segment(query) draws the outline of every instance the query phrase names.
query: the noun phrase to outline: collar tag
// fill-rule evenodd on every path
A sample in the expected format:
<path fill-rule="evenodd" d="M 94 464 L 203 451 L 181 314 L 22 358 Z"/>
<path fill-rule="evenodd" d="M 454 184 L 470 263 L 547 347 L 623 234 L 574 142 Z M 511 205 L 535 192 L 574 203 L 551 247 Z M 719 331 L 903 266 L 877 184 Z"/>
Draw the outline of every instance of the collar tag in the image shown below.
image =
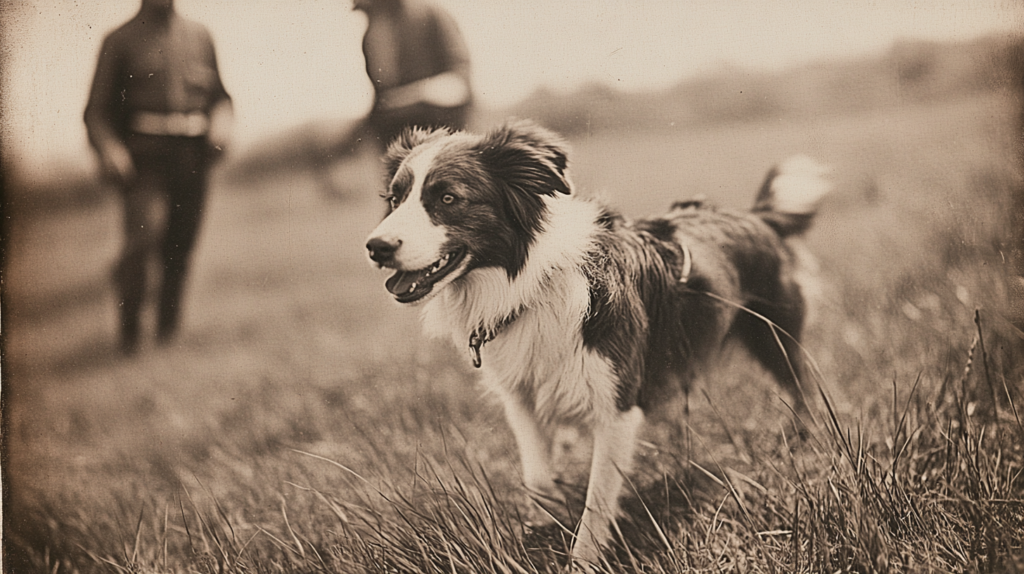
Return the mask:
<path fill-rule="evenodd" d="M 683 252 L 683 257 L 682 270 L 681 268 L 679 283 L 684 284 L 688 283 L 692 269 L 692 257 L 689 248 L 683 244 L 682 248 Z"/>
<path fill-rule="evenodd" d="M 470 334 L 469 341 L 469 348 L 474 368 L 480 368 L 482 364 L 481 348 L 485 341 L 479 330 L 481 329 L 477 329 Z"/>
<path fill-rule="evenodd" d="M 470 333 L 468 344 L 473 364 L 475 368 L 480 368 L 482 364 L 481 348 L 486 343 L 495 339 L 502 330 L 517 319 L 523 309 L 519 308 L 499 322 L 494 328 L 489 330 L 481 326 L 477 327 L 474 331 Z"/>

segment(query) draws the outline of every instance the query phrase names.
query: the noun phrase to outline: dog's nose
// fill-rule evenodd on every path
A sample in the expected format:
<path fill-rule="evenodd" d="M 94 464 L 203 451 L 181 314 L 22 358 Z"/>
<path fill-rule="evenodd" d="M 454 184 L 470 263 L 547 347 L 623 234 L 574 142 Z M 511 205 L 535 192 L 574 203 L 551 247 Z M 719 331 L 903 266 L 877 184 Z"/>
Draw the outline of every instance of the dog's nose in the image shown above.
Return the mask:
<path fill-rule="evenodd" d="M 384 264 L 392 259 L 396 251 L 401 244 L 401 240 L 389 241 L 382 238 L 375 237 L 370 239 L 366 246 L 368 250 L 370 259 L 379 264 Z"/>

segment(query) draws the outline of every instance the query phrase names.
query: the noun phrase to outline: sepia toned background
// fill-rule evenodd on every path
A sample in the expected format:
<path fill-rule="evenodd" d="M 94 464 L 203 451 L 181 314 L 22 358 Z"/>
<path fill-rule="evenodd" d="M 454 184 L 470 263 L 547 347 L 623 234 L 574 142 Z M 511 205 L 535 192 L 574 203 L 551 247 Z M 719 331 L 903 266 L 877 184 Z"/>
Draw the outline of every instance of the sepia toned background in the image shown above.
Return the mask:
<path fill-rule="evenodd" d="M 341 0 L 177 0 L 177 9 L 212 30 L 222 78 L 236 105 L 235 141 L 213 179 L 178 342 L 125 358 L 117 353 L 116 304 L 109 276 L 120 247 L 120 208 L 113 189 L 100 183 L 81 119 L 102 36 L 138 11 L 136 0 L 54 1 L 2 0 L 3 317 L 4 568 L 12 572 L 417 571 L 431 565 L 445 571 L 556 571 L 564 557 L 565 533 L 529 533 L 515 523 L 519 464 L 501 412 L 476 386 L 466 351 L 421 337 L 415 309 L 397 307 L 383 289 L 384 275 L 365 260 L 364 239 L 383 213 L 379 162 L 371 151 L 332 167 L 327 188 L 314 171 L 318 151 L 369 110 L 373 96 L 359 47 L 366 18 Z M 818 262 L 807 341 L 819 384 L 820 443 L 792 458 L 781 432 L 791 414 L 774 386 L 735 354 L 690 398 L 692 436 L 684 446 L 656 423 L 648 432 L 624 528 L 635 553 L 617 551 L 622 570 L 815 571 L 896 567 L 960 571 L 1020 563 L 1024 513 L 1020 506 L 1022 354 L 1013 265 L 1020 257 L 1014 211 L 1021 194 L 1020 63 L 1024 5 L 1010 0 L 589 2 L 438 0 L 458 20 L 473 59 L 474 128 L 487 130 L 509 116 L 533 118 L 570 140 L 572 176 L 581 193 L 599 197 L 633 217 L 661 212 L 673 201 L 702 194 L 721 206 L 747 208 L 768 168 L 789 155 L 803 152 L 831 166 L 835 185 L 805 243 Z M 856 484 L 890 485 L 920 506 L 966 500 L 942 515 L 874 503 Z M 570 489 L 585 485 L 585 444 L 566 441 L 564 479 Z M 831 450 L 851 428 L 880 470 L 845 463 L 858 457 Z M 933 453 L 966 452 L 993 468 Z"/>

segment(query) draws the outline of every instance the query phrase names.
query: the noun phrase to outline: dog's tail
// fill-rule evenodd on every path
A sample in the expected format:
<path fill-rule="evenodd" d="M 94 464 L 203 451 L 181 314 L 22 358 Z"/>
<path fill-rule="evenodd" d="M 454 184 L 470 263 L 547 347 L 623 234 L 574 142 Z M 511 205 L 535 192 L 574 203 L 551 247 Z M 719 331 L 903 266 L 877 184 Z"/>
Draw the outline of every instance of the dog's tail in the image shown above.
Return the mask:
<path fill-rule="evenodd" d="M 752 211 L 759 216 L 783 238 L 801 234 L 809 228 L 821 200 L 831 189 L 832 183 L 825 177 L 829 169 L 803 154 L 791 157 L 769 171 L 757 197 Z"/>

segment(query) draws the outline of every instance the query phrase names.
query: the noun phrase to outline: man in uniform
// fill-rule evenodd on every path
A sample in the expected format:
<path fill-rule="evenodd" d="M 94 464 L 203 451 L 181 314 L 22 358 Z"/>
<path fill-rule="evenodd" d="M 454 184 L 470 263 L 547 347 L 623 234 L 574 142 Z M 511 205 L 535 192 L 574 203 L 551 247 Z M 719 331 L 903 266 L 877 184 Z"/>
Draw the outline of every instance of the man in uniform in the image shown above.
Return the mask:
<path fill-rule="evenodd" d="M 149 256 L 158 251 L 162 264 L 158 311 L 157 339 L 164 344 L 174 336 L 179 326 L 182 292 L 206 197 L 209 168 L 227 146 L 233 115 L 231 100 L 221 83 L 212 40 L 206 28 L 175 13 L 173 0 L 143 0 L 136 16 L 105 37 L 84 116 L 90 142 L 97 152 L 103 175 L 118 186 L 124 207 L 124 245 L 113 275 L 119 297 L 121 350 L 127 354 L 135 353 L 139 345 L 140 315 L 147 287 L 147 269 Z"/>
<path fill-rule="evenodd" d="M 469 55 L 458 27 L 450 15 L 438 7 L 421 0 L 353 0 L 353 9 L 364 12 L 369 20 L 362 44 L 367 73 L 374 89 L 374 103 L 368 117 L 326 151 L 326 159 L 348 156 L 356 152 L 361 141 L 368 139 L 382 152 L 391 140 L 409 126 L 465 128 L 472 100 Z"/>

